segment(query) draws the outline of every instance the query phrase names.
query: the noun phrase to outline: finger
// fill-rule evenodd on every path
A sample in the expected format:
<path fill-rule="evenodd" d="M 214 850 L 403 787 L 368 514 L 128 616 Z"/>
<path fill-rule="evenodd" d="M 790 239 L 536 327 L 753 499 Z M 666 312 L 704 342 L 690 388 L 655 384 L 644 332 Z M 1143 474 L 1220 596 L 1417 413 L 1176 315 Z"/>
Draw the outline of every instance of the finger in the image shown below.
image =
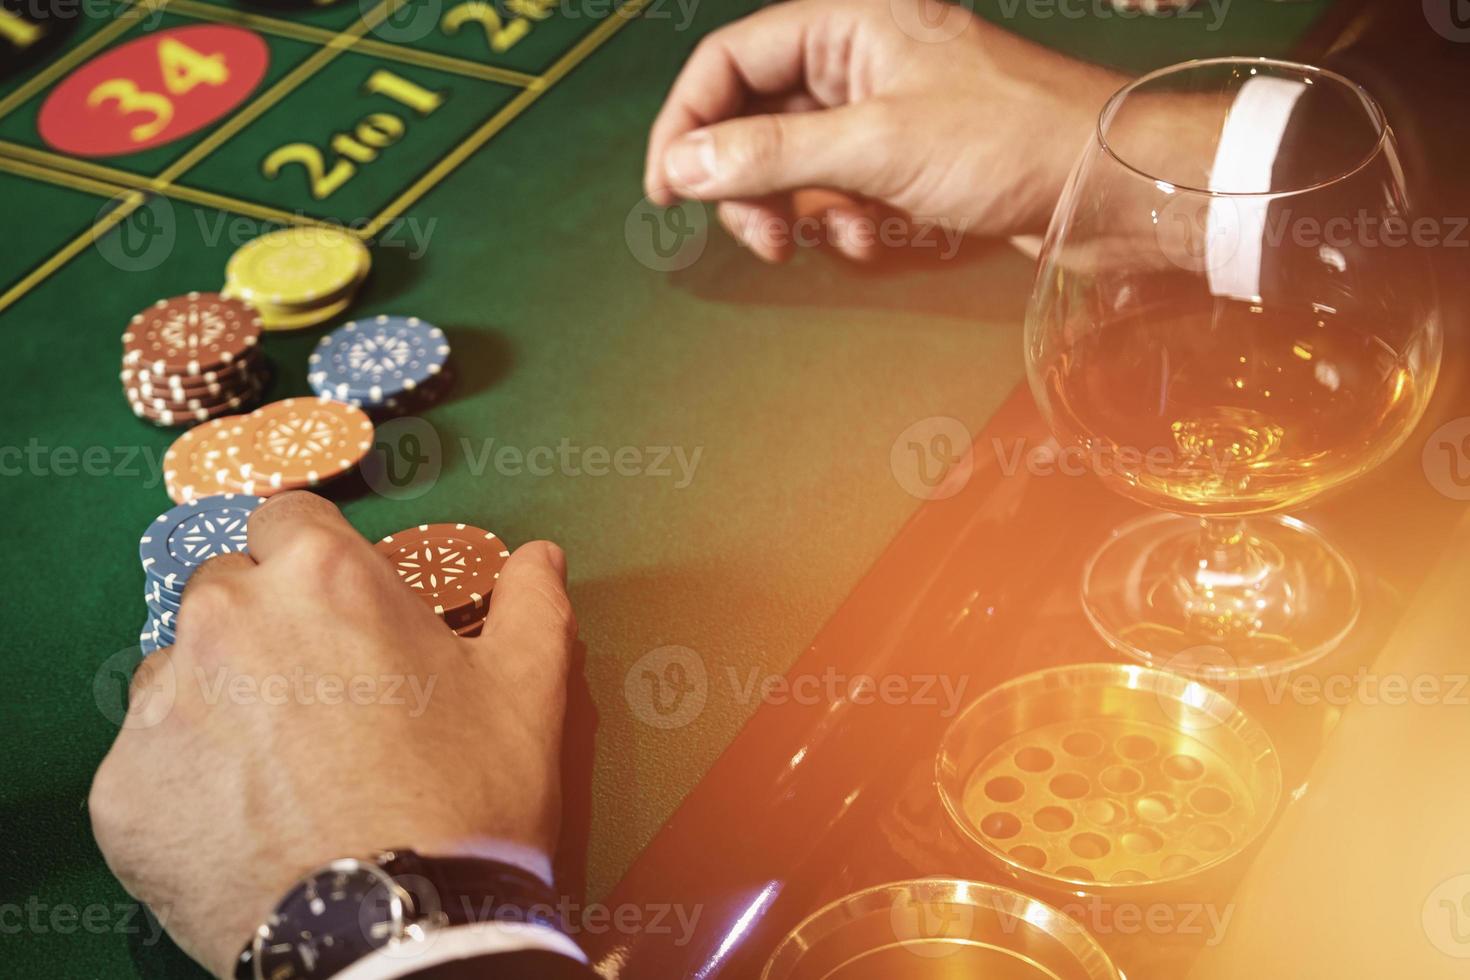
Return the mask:
<path fill-rule="evenodd" d="M 290 544 L 318 534 L 342 535 L 363 543 L 361 536 L 346 520 L 335 505 L 321 497 L 304 491 L 290 491 L 277 494 L 269 498 L 251 514 L 247 529 L 247 540 L 251 557 L 258 563 L 264 564 L 285 550 Z"/>
<path fill-rule="evenodd" d="M 806 113 L 764 114 L 732 119 L 689 132 L 670 143 L 663 156 L 664 185 L 686 199 L 709 200 L 759 196 L 807 187 L 826 187 L 872 197 L 886 197 L 891 191 L 883 155 L 873 152 L 873 145 L 892 145 L 892 116 L 881 103 L 872 102 Z"/>
<path fill-rule="evenodd" d="M 651 200 L 665 206 L 677 200 L 677 194 L 668 186 L 661 160 L 668 145 L 691 131 L 748 111 L 751 101 L 793 94 L 804 88 L 809 32 L 822 31 L 823 48 L 842 53 L 843 61 L 852 44 L 846 42 L 855 21 L 840 8 L 814 19 L 810 3 L 787 3 L 768 7 L 705 37 L 681 71 L 651 129 L 645 169 L 645 190 Z M 810 97 L 825 107 L 844 102 L 848 66 L 841 62 L 823 65 L 822 79 L 810 90 Z"/>
<path fill-rule="evenodd" d="M 228 552 L 211 557 L 194 570 L 185 586 L 183 595 L 187 597 L 189 588 L 202 581 L 207 581 L 214 578 L 234 576 L 255 568 L 257 562 L 248 554 L 237 552 Z"/>
<path fill-rule="evenodd" d="M 775 264 L 785 262 L 794 251 L 791 239 L 793 211 L 791 194 L 776 194 L 757 199 L 738 199 L 721 202 L 716 210 L 722 224 L 735 239 L 763 260 Z M 816 100 L 803 92 L 781 96 L 757 99 L 752 109 L 759 112 L 806 112 L 820 107 Z"/>
<path fill-rule="evenodd" d="M 577 627 L 566 590 L 566 563 L 563 551 L 552 542 L 536 541 L 519 547 L 507 562 L 494 589 L 484 632 L 471 642 L 495 646 L 497 656 L 523 656 L 542 663 L 559 665 L 563 674 L 576 636 Z"/>
<path fill-rule="evenodd" d="M 775 96 L 752 98 L 742 115 L 764 113 L 790 113 L 815 111 L 829 107 L 804 91 L 784 94 Z"/>
<path fill-rule="evenodd" d="M 172 659 L 174 647 L 162 647 L 143 657 L 135 669 L 129 684 L 128 702 L 130 711 L 142 703 L 144 698 L 153 693 L 164 690 L 163 678 L 174 669 Z"/>
<path fill-rule="evenodd" d="M 823 211 L 823 219 L 828 232 L 827 239 L 837 251 L 850 260 L 864 263 L 874 261 L 883 248 L 878 234 L 877 219 L 873 211 L 862 207 L 838 206 Z"/>
<path fill-rule="evenodd" d="M 797 226 L 803 230 L 797 241 L 798 246 L 826 244 L 850 260 L 865 262 L 875 259 L 881 250 L 879 232 L 879 207 L 852 195 L 821 188 L 811 188 L 795 192 L 791 198 Z M 811 230 L 813 224 L 820 230 L 815 235 Z"/>
<path fill-rule="evenodd" d="M 751 200 L 745 199 L 722 201 L 717 208 L 717 214 L 722 224 L 733 237 L 764 261 L 778 263 L 786 261 L 793 251 L 791 236 L 791 207 L 788 195 L 773 195 L 765 198 Z"/>

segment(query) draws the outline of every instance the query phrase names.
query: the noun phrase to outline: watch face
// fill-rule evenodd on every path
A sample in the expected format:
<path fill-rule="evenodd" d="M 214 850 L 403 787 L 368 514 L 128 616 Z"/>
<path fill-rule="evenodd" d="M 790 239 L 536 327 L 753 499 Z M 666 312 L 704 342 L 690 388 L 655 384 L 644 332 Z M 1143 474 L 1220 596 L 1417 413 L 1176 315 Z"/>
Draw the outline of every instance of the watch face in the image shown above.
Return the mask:
<path fill-rule="evenodd" d="M 373 865 L 343 859 L 306 877 L 289 893 L 257 935 L 254 945 L 257 976 L 278 980 L 327 977 L 357 961 L 368 952 L 402 936 L 405 926 L 404 894 L 387 875 Z"/>

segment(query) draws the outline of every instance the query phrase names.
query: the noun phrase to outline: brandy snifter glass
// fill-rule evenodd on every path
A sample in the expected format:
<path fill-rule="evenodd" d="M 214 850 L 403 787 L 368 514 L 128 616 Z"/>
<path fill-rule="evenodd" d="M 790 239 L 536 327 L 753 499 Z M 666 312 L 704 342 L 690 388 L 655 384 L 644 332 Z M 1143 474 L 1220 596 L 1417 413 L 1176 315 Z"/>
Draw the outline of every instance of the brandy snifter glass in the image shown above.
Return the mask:
<path fill-rule="evenodd" d="M 1276 60 L 1228 58 L 1191 62 L 1154 72 L 1131 83 L 1109 100 L 1060 200 L 1042 249 L 1025 331 L 1028 375 L 1037 403 L 1060 443 L 1086 455 L 1110 489 L 1158 511 L 1115 529 L 1085 567 L 1081 599 L 1091 623 L 1112 647 L 1139 660 L 1179 670 L 1197 664 L 1238 677 L 1264 676 L 1307 664 L 1336 647 L 1355 623 L 1361 603 L 1358 571 L 1324 536 L 1282 510 L 1295 509 L 1373 469 L 1399 447 L 1420 419 L 1435 383 L 1442 349 L 1434 285 L 1424 246 L 1433 233 L 1412 208 L 1393 134 L 1380 107 L 1360 86 L 1331 71 Z"/>

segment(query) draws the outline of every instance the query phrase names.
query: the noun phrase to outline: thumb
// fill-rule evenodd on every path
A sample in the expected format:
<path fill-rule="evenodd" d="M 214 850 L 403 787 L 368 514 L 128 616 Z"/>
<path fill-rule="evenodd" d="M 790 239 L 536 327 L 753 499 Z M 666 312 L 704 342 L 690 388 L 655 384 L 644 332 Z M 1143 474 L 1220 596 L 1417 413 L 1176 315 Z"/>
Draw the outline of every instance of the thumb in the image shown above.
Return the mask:
<path fill-rule="evenodd" d="M 870 102 L 808 112 L 755 115 L 733 119 L 687 133 L 667 147 L 662 164 L 667 185 L 684 197 L 699 200 L 757 197 L 816 185 L 882 199 L 888 179 L 887 158 L 873 150 L 875 146 L 899 146 L 901 141 L 887 139 L 888 115 L 878 103 Z"/>
<path fill-rule="evenodd" d="M 540 665 L 542 669 L 549 665 L 556 667 L 552 675 L 564 675 L 577 632 L 577 626 L 566 590 L 566 563 L 562 550 L 551 542 L 535 541 L 519 547 L 507 562 L 491 595 L 490 609 L 482 636 L 473 642 L 495 647 L 500 654 Z"/>

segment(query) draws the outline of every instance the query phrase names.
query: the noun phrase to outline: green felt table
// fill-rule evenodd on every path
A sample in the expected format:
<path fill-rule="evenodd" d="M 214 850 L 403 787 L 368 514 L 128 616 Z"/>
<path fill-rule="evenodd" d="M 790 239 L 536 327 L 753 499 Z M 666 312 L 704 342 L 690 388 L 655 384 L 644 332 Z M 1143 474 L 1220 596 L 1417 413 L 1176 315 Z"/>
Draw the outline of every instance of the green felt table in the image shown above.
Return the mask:
<path fill-rule="evenodd" d="M 475 24 L 451 35 L 438 25 L 453 3 L 415 0 L 374 29 L 375 0 L 296 9 L 181 0 L 146 12 L 100 2 L 49 60 L 0 83 L 0 337 L 7 380 L 0 388 L 4 558 L 4 778 L 0 782 L 0 962 L 6 975 L 100 977 L 190 975 L 176 950 L 154 939 L 106 868 L 90 833 L 85 801 L 92 773 L 115 734 L 120 676 L 144 617 L 136 540 L 168 503 L 157 464 L 175 434 L 133 418 L 118 383 L 119 336 L 131 314 L 162 296 L 218 288 L 231 250 L 283 219 L 354 222 L 374 237 L 375 272 L 351 312 L 417 314 L 446 328 L 460 377 L 452 398 L 428 411 L 414 434 L 438 446 L 436 476 L 401 489 L 356 478 L 334 492 L 351 521 L 370 538 L 425 521 L 460 520 L 492 528 L 512 544 L 547 536 L 566 547 L 585 649 L 586 694 L 576 702 L 587 788 L 573 830 L 589 835 L 579 871 L 592 898 L 605 893 L 756 706 L 746 681 L 785 670 L 921 501 L 896 477 L 890 450 L 917 421 L 947 415 L 976 432 L 1022 377 L 1019 329 L 1032 264 L 1004 243 L 970 242 L 955 255 L 940 247 L 870 270 L 815 251 L 782 268 L 766 268 L 694 215 L 684 224 L 638 210 L 645 132 L 682 60 L 699 37 L 754 5 L 656 1 L 641 18 L 607 17 L 608 3 L 567 0 L 500 53 Z M 136 36 L 201 23 L 235 24 L 265 37 L 271 61 L 251 97 L 210 127 L 145 151 L 79 159 L 49 147 L 36 132 L 39 107 L 68 69 Z M 1328 6 L 1245 0 L 1188 18 L 1121 18 L 1085 5 L 985 1 L 980 12 L 1017 31 L 1086 57 L 1134 71 L 1210 53 L 1285 54 Z M 314 198 L 299 167 L 267 179 L 262 158 L 288 142 L 321 144 L 375 108 L 363 79 L 384 67 L 445 98 L 329 197 Z M 704 709 L 675 728 L 659 725 L 637 693 L 639 660 L 669 645 L 692 650 L 713 680 Z M 266 337 L 274 398 L 307 393 L 304 362 L 321 329 Z M 693 231 L 672 254 L 666 236 Z"/>

